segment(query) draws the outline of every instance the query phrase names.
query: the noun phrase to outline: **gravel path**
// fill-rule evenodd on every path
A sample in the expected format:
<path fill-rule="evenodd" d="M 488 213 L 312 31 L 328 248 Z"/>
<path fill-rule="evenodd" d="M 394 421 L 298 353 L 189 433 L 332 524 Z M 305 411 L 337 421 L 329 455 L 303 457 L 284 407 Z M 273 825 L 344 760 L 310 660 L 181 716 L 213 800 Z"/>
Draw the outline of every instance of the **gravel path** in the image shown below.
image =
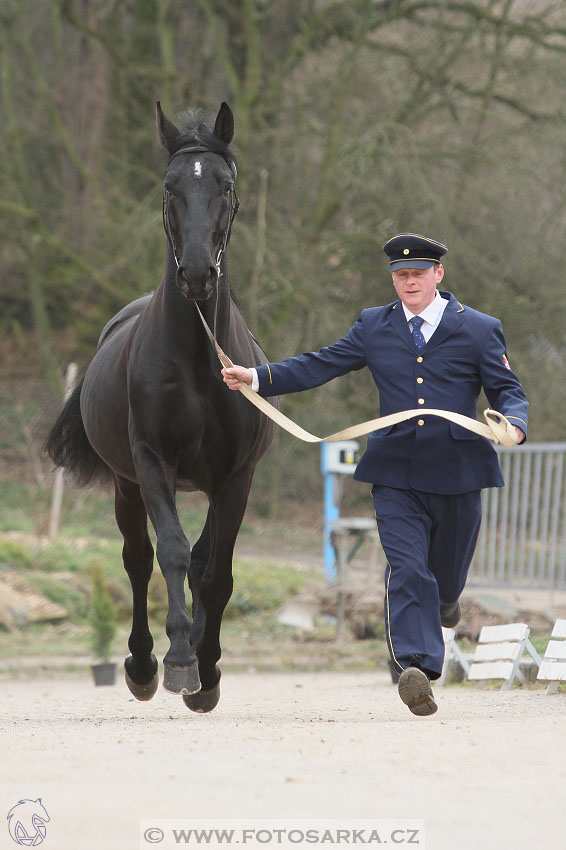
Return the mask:
<path fill-rule="evenodd" d="M 414 718 L 400 702 L 395 688 L 384 674 L 225 674 L 221 702 L 213 713 L 202 717 L 186 710 L 181 699 L 160 689 L 151 703 L 134 702 L 122 681 L 114 688 L 95 688 L 87 677 L 5 680 L 0 683 L 0 731 L 1 773 L 0 848 L 18 847 L 9 837 L 5 817 L 18 800 L 41 798 L 51 818 L 42 847 L 51 850 L 138 850 L 140 818 L 210 819 L 251 818 L 304 819 L 425 818 L 427 850 L 535 850 L 565 850 L 566 830 L 562 809 L 566 784 L 566 693 L 546 697 L 544 690 L 481 691 L 455 686 L 435 691 L 441 710 L 431 718 Z"/>

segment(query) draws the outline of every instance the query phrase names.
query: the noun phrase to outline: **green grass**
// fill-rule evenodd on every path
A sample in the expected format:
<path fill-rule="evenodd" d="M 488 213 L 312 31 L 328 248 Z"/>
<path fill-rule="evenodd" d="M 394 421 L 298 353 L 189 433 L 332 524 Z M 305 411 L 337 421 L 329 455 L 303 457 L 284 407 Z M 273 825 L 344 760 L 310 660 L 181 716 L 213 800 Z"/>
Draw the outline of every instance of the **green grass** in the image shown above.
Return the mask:
<path fill-rule="evenodd" d="M 298 594 L 306 582 L 307 577 L 293 566 L 272 561 L 250 561 L 240 558 L 235 558 L 233 563 L 234 591 L 225 613 L 226 618 L 236 618 L 242 615 L 263 611 L 273 611 L 283 605 L 288 598 Z"/>
<path fill-rule="evenodd" d="M 21 570 L 25 570 L 33 568 L 35 559 L 35 554 L 31 548 L 8 540 L 0 541 L 0 569 L 7 568 Z"/>
<path fill-rule="evenodd" d="M 222 627 L 223 667 L 234 670 L 321 670 L 336 669 L 359 670 L 385 667 L 385 642 L 378 640 L 357 641 L 351 637 L 340 643 L 336 643 L 336 624 L 323 617 L 317 618 L 313 632 L 303 633 L 278 622 L 276 611 L 288 598 L 300 592 L 307 582 L 323 581 L 317 572 L 267 558 L 248 558 L 239 556 L 233 560 L 234 592 L 226 610 Z M 0 629 L 0 654 L 17 665 L 16 659 L 28 657 L 64 657 L 70 660 L 91 655 L 91 630 L 89 624 L 90 571 L 94 563 L 100 563 L 108 580 L 109 590 L 118 610 L 118 633 L 112 645 L 113 656 L 126 656 L 131 617 L 131 594 L 129 581 L 122 567 L 119 541 L 93 538 L 78 547 L 74 541 L 62 539 L 40 547 L 24 543 L 0 541 L 1 569 L 11 569 L 21 573 L 37 591 L 67 610 L 69 616 L 64 622 L 34 624 L 9 632 Z M 162 658 L 170 645 L 165 630 L 167 599 L 165 582 L 157 565 L 149 588 L 149 617 L 157 655 Z"/>
<path fill-rule="evenodd" d="M 114 656 L 126 656 L 132 608 L 130 583 L 122 565 L 122 540 L 115 523 L 112 493 L 98 490 L 82 491 L 65 487 L 59 539 L 49 543 L 44 536 L 47 525 L 49 492 L 28 484 L 0 481 L 0 533 L 17 532 L 19 536 L 0 539 L 0 570 L 14 570 L 23 575 L 30 585 L 67 611 L 68 617 L 64 622 L 33 624 L 7 633 L 0 628 L 0 653 L 3 658 L 37 657 L 62 656 L 69 659 L 91 655 L 91 631 L 88 620 L 91 568 L 96 563 L 102 567 L 118 614 L 118 632 L 112 647 Z M 320 565 L 321 539 L 316 523 L 294 523 L 291 527 L 286 519 L 273 520 L 250 517 L 241 526 L 233 567 L 234 591 L 222 621 L 223 667 L 244 670 L 252 667 L 259 670 L 374 669 L 385 664 L 385 641 L 376 640 L 355 640 L 351 637 L 337 644 L 335 624 L 324 617 L 317 618 L 313 632 L 304 633 L 277 622 L 277 609 L 307 584 L 325 583 Z M 170 643 L 164 631 L 167 605 L 166 585 L 156 561 L 148 595 L 148 611 L 157 657 L 162 658 Z M 202 494 L 179 494 L 178 507 L 181 523 L 192 545 L 196 542 L 205 520 L 208 505 Z M 284 551 L 289 561 L 277 555 Z"/>
<path fill-rule="evenodd" d="M 17 569 L 50 599 L 68 609 L 71 621 L 79 622 L 86 614 L 85 605 L 80 602 L 81 598 L 87 599 L 90 572 L 94 564 L 100 564 L 109 582 L 112 595 L 119 606 L 129 608 L 130 592 L 129 580 L 124 570 L 121 557 L 121 545 L 116 541 L 95 540 L 79 547 L 68 541 L 62 539 L 39 547 L 10 541 L 0 541 L 0 569 Z M 272 611 L 281 606 L 288 597 L 297 594 L 305 584 L 307 576 L 292 565 L 278 562 L 235 558 L 233 563 L 234 591 L 225 616 L 234 617 L 260 611 Z M 156 564 L 150 587 L 150 606 L 153 613 L 166 609 L 166 590 L 165 583 Z"/>
<path fill-rule="evenodd" d="M 86 622 L 88 615 L 88 584 L 84 581 L 77 581 L 77 576 L 60 578 L 53 575 L 38 573 L 33 576 L 33 585 L 35 590 L 40 592 L 51 601 L 65 609 L 70 621 L 77 624 Z"/>
<path fill-rule="evenodd" d="M 0 480 L 0 532 L 16 530 L 29 534 L 36 533 L 37 529 L 38 501 L 37 489 L 12 481 Z M 40 493 L 42 500 L 45 494 Z"/>
<path fill-rule="evenodd" d="M 76 542 L 63 539 L 47 543 L 30 535 L 30 542 L 23 542 L 8 540 L 0 540 L 0 568 L 18 569 L 24 572 L 33 571 L 40 571 L 48 573 L 59 572 L 79 573 L 90 567 L 95 560 L 103 562 L 105 570 L 110 576 L 122 576 L 123 570 L 121 555 L 121 546 L 120 542 L 93 538 L 93 540 Z"/>
<path fill-rule="evenodd" d="M 18 536 L 0 539 L 0 570 L 14 570 L 22 574 L 34 589 L 67 611 L 66 624 L 30 625 L 17 634 L 0 634 L 8 656 L 18 652 L 41 654 L 51 643 L 55 654 L 71 650 L 68 628 L 75 630 L 80 647 L 88 652 L 88 640 L 83 647 L 83 629 L 88 628 L 90 577 L 93 566 L 97 564 L 103 568 L 122 629 L 129 629 L 132 605 L 130 584 L 122 563 L 122 540 L 114 519 L 113 497 L 110 492 L 95 490 L 84 491 L 65 488 L 59 538 L 51 543 L 43 536 L 47 520 L 47 495 L 34 486 L 0 480 L 0 533 L 17 532 Z M 243 522 L 239 538 L 260 551 L 269 550 L 269 556 L 264 558 L 235 557 L 233 564 L 234 591 L 225 613 L 225 621 L 243 625 L 245 621 L 262 630 L 266 640 L 272 639 L 276 622 L 275 611 L 291 596 L 299 592 L 309 577 L 307 571 L 272 558 L 272 535 L 265 537 L 265 524 L 261 522 L 259 533 L 251 524 Z M 190 541 L 195 543 L 204 524 L 208 505 L 201 494 L 179 494 L 178 507 L 183 527 Z M 148 610 L 158 633 L 163 632 L 167 608 L 166 585 L 156 560 L 148 595 Z M 50 639 L 44 644 L 42 634 L 50 634 Z M 155 543 L 155 536 L 150 526 L 150 534 Z"/>
<path fill-rule="evenodd" d="M 69 621 L 55 624 L 37 623 L 30 624 L 25 628 L 7 632 L 0 630 L 0 653 L 3 659 L 19 659 L 31 656 L 35 658 L 63 656 L 76 657 L 90 654 L 90 629 L 86 624 L 80 626 Z M 128 643 L 124 642 L 124 648 Z"/>
<path fill-rule="evenodd" d="M 530 640 L 533 646 L 540 656 L 543 657 L 550 639 L 550 636 L 533 636 L 531 633 Z"/>
<path fill-rule="evenodd" d="M 81 489 L 65 486 L 60 523 L 59 538 L 63 540 L 89 538 L 99 538 L 121 542 L 121 538 L 114 516 L 114 498 L 111 489 Z M 48 528 L 52 478 L 47 476 L 47 484 L 42 486 L 4 479 L 0 479 L 0 533 L 15 531 L 28 535 L 45 535 Z M 281 520 L 261 518 L 259 522 L 250 515 L 245 517 L 238 535 L 238 542 L 244 545 L 253 544 L 260 552 L 271 553 L 273 549 L 273 542 L 285 535 L 285 550 L 319 555 L 321 548 L 320 531 L 308 524 L 302 511 L 303 524 L 294 522 L 291 535 L 287 524 Z M 178 493 L 177 507 L 181 523 L 189 540 L 194 544 L 198 538 L 204 525 L 208 508 L 206 497 L 200 493 Z"/>

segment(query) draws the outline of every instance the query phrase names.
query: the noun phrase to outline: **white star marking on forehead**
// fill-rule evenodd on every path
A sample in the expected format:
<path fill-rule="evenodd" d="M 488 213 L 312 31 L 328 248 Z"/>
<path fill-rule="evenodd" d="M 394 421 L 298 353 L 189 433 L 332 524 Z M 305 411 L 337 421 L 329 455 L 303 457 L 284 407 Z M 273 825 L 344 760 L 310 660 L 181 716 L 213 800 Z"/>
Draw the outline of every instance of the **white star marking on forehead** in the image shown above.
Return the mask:
<path fill-rule="evenodd" d="M 194 164 L 194 176 L 198 178 L 202 177 L 202 171 L 201 162 L 197 160 Z"/>

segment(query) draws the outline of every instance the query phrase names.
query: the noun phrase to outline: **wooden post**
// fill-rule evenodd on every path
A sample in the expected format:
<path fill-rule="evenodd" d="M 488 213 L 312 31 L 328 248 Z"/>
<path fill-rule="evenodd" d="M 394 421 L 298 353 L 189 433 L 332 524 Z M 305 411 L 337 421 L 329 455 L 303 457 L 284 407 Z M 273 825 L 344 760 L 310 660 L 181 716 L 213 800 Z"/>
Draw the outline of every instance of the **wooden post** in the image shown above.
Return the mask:
<path fill-rule="evenodd" d="M 336 640 L 339 642 L 343 641 L 345 636 L 346 602 L 345 598 L 346 592 L 346 572 L 347 566 L 345 552 L 345 533 L 341 530 L 334 529 L 331 533 L 331 541 L 335 552 L 336 560 L 337 594 L 337 623 Z"/>
<path fill-rule="evenodd" d="M 64 485 L 64 469 L 60 467 L 55 470 L 48 534 L 49 539 L 55 539 L 58 535 Z M 67 368 L 65 382 L 64 401 L 66 402 L 74 388 L 78 372 L 78 365 L 75 363 L 70 363 Z"/>

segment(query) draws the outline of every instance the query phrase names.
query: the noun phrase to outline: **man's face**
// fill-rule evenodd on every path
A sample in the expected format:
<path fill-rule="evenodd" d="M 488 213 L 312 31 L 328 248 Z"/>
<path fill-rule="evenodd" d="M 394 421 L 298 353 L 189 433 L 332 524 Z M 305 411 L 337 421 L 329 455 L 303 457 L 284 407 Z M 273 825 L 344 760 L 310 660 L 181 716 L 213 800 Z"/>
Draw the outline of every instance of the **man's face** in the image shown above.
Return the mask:
<path fill-rule="evenodd" d="M 418 315 L 435 299 L 436 288 L 440 283 L 444 275 L 442 263 L 425 269 L 402 268 L 392 272 L 393 284 L 396 291 L 403 304 L 413 313 Z"/>

